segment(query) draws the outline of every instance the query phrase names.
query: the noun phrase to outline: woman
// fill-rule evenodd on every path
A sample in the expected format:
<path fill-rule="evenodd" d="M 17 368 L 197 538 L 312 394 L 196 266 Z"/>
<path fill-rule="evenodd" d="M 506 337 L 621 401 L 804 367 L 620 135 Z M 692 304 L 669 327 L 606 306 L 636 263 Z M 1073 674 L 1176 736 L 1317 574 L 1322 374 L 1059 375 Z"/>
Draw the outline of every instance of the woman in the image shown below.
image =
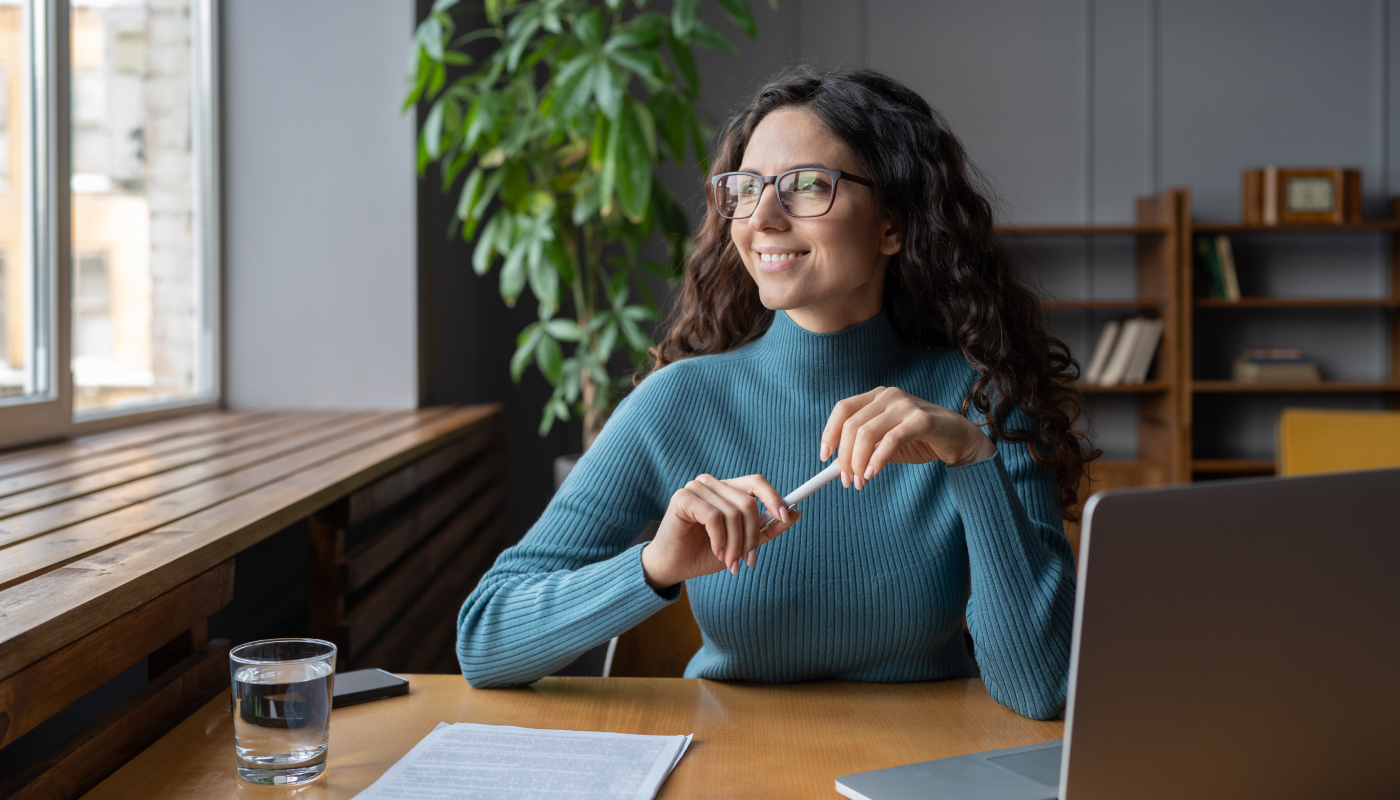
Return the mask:
<path fill-rule="evenodd" d="M 822 75 L 803 68 L 769 83 L 725 127 L 707 188 L 709 204 L 669 334 L 655 351 L 653 370 L 622 404 L 526 537 L 501 556 L 460 610 L 457 654 L 472 686 L 519 685 L 548 674 L 676 600 L 683 580 L 705 641 L 685 670 L 688 677 L 779 682 L 832 678 L 871 681 L 917 681 L 977 675 L 961 632 L 965 614 L 987 690 L 1002 704 L 1030 718 L 1053 718 L 1064 709 L 1075 583 L 1060 518 L 1073 510 L 1088 454 L 1075 424 L 1080 408 L 1075 367 L 1062 343 L 1045 333 L 1034 296 L 1016 279 L 993 234 L 991 206 L 972 187 L 963 150 L 922 97 L 875 71 Z M 788 512 L 780 496 L 819 471 L 832 455 L 842 464 L 842 488 L 827 487 Z M 757 501 L 778 513 L 780 522 L 760 533 Z M 630 546 L 654 518 L 662 521 L 652 543 Z"/>

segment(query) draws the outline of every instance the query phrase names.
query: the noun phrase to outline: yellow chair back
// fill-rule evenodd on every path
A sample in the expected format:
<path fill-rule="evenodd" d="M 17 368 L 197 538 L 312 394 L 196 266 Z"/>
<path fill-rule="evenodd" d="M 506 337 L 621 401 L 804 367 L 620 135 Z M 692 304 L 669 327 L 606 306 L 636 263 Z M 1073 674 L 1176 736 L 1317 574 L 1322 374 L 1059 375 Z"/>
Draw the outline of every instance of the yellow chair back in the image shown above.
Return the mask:
<path fill-rule="evenodd" d="M 1276 468 L 1279 475 L 1298 475 L 1371 469 L 1400 466 L 1400 411 L 1350 411 L 1290 408 L 1282 411 L 1277 430 Z"/>

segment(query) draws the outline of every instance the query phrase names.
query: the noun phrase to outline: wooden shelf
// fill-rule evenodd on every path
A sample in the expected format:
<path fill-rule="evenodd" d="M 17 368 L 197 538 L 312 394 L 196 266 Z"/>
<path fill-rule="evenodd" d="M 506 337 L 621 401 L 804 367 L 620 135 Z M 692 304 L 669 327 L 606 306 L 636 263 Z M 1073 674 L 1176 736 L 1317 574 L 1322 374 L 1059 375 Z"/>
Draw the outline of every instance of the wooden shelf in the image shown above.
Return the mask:
<path fill-rule="evenodd" d="M 1138 384 L 1117 384 L 1109 386 L 1104 386 L 1096 384 L 1078 383 L 1076 385 L 1082 393 L 1088 394 L 1103 393 L 1156 393 L 1168 391 L 1170 385 L 1163 381 L 1150 381 Z"/>
<path fill-rule="evenodd" d="M 1195 298 L 1194 303 L 1198 308 L 1314 308 L 1326 309 L 1333 308 L 1393 308 L 1400 307 L 1400 300 L 1391 298 L 1320 298 L 1255 296 L 1243 297 L 1236 301 L 1217 298 Z"/>
<path fill-rule="evenodd" d="M 1359 232 L 1400 230 L 1400 221 L 1365 221 L 1365 222 L 1342 225 L 1297 225 L 1275 226 L 1248 225 L 1240 223 L 1192 223 L 1193 233 L 1251 233 L 1296 232 Z"/>
<path fill-rule="evenodd" d="M 1042 308 L 1048 310 L 1157 310 L 1166 305 L 1166 300 L 1120 299 L 1071 299 L 1041 298 L 1040 303 Z"/>
<path fill-rule="evenodd" d="M 1225 380 L 1192 381 L 1191 390 L 1198 393 L 1353 393 L 1376 392 L 1400 392 L 1400 381 L 1332 381 L 1310 382 L 1275 381 L 1259 382 L 1241 382 Z"/>
<path fill-rule="evenodd" d="M 1275 470 L 1275 464 L 1273 460 L 1251 459 L 1196 459 L 1191 462 L 1193 472 L 1256 474 L 1272 474 Z"/>
<path fill-rule="evenodd" d="M 1060 225 L 1038 226 L 998 226 L 993 230 L 1000 235 L 1025 236 L 1092 235 L 1144 235 L 1169 233 L 1170 228 L 1166 225 L 1145 225 L 1125 224 L 1123 225 Z"/>

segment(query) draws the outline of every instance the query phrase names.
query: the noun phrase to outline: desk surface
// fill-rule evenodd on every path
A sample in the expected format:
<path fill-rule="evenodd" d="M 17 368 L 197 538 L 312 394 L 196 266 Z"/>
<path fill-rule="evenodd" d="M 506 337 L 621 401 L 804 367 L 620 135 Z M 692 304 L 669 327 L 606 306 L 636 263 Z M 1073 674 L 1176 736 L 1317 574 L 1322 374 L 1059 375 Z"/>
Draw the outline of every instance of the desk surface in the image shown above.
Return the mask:
<path fill-rule="evenodd" d="M 693 744 L 660 792 L 661 799 L 735 797 L 837 797 L 833 782 L 840 775 L 986 750 L 1036 743 L 1063 736 L 1063 723 L 1030 721 L 996 704 L 977 679 L 913 684 L 873 684 L 834 682 L 782 685 L 733 684 L 689 679 L 607 678 L 547 678 L 525 689 L 473 690 L 457 675 L 410 675 L 411 695 L 335 710 L 332 715 L 329 769 L 320 780 L 294 793 L 299 800 L 351 797 L 374 781 L 439 722 L 471 722 L 531 727 L 655 734 L 695 734 Z M 88 794 L 88 800 L 292 796 L 285 788 L 242 785 L 234 771 L 232 719 L 227 696 L 215 699 Z"/>
<path fill-rule="evenodd" d="M 439 447 L 499 414 L 497 405 L 382 412 L 207 413 L 49 445 L 0 453 L 0 609 L 0 681 L 230 558 L 265 537 Z"/>

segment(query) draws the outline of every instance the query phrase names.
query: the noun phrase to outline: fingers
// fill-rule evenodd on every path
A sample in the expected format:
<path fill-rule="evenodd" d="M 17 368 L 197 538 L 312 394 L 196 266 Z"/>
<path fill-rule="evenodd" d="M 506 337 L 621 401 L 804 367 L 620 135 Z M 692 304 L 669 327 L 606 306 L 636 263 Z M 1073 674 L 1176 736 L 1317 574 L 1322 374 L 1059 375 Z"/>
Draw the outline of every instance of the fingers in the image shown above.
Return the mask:
<path fill-rule="evenodd" d="M 728 538 L 723 559 L 727 568 L 733 573 L 737 573 L 738 562 L 758 545 L 759 527 L 757 505 L 752 494 L 734 485 L 734 481 L 722 481 L 707 475 L 699 479 L 725 502 L 724 510 L 728 525 Z"/>
<path fill-rule="evenodd" d="M 825 462 L 832 454 L 838 451 L 844 425 L 851 416 L 869 404 L 880 390 L 879 388 L 869 392 L 842 400 L 836 403 L 823 430 L 821 438 L 820 453 L 821 460 Z"/>
<path fill-rule="evenodd" d="M 858 439 L 869 440 L 869 448 L 863 451 L 869 453 L 879 439 L 875 429 L 868 425 L 885 412 L 885 403 L 871 402 L 845 420 L 841 430 L 838 458 L 842 466 L 842 486 L 849 487 L 854 484 L 859 488 L 864 483 L 861 474 L 865 465 L 861 464 L 861 472 L 857 472 L 852 460 Z"/>
<path fill-rule="evenodd" d="M 897 428 L 910 424 L 898 410 L 892 408 L 861 424 L 856 428 L 849 457 L 851 477 L 857 489 L 863 488 L 864 484 L 875 474 L 870 462 L 871 456 L 880 448 L 885 446 L 890 436 Z"/>
<path fill-rule="evenodd" d="M 901 422 L 893 428 L 885 433 L 869 457 L 865 470 L 861 473 L 863 481 L 868 481 L 880 473 L 883 469 L 896 455 L 901 448 L 915 440 L 919 426 L 911 420 L 906 420 Z"/>
<path fill-rule="evenodd" d="M 703 475 L 686 485 L 702 507 L 696 509 L 697 522 L 704 525 L 710 540 L 710 548 L 715 557 L 724 563 L 725 568 L 733 571 L 733 564 L 741 557 L 744 537 L 743 513 L 732 499 L 722 494 L 718 487 L 719 481 L 708 475 Z"/>

